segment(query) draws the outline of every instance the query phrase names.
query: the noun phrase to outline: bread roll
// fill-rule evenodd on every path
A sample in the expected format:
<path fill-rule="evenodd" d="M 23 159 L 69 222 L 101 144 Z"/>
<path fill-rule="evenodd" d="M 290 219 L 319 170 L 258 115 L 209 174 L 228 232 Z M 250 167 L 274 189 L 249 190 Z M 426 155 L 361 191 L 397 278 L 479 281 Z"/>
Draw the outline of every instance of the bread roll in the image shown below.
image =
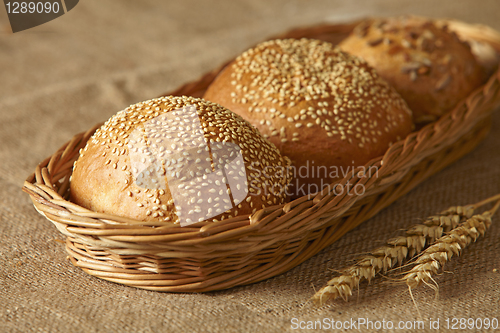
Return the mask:
<path fill-rule="evenodd" d="M 187 224 L 205 220 L 219 220 L 242 214 L 248 214 L 267 206 L 284 203 L 287 199 L 285 189 L 290 180 L 288 170 L 290 161 L 282 156 L 276 148 L 259 134 L 257 130 L 239 116 L 217 104 L 190 97 L 165 97 L 132 105 L 109 119 L 89 140 L 75 164 L 70 185 L 72 201 L 93 211 L 107 213 L 146 221 L 153 220 L 176 222 Z"/>
<path fill-rule="evenodd" d="M 346 52 L 361 57 L 395 88 L 406 101 L 413 113 L 415 123 L 425 123 L 433 121 L 452 109 L 458 102 L 467 96 L 482 83 L 482 75 L 481 68 L 477 63 L 467 43 L 460 41 L 456 34 L 448 30 L 446 26 L 438 27 L 430 20 L 417 17 L 406 16 L 400 17 L 367 21 L 356 27 L 351 35 L 340 43 L 339 47 Z"/>
<path fill-rule="evenodd" d="M 307 39 L 286 39 L 265 42 L 245 52 L 226 67 L 208 88 L 204 96 L 207 100 L 219 103 L 245 118 L 292 160 L 294 179 L 290 193 L 294 197 L 316 192 L 333 181 L 343 177 L 355 167 L 362 166 L 371 159 L 383 155 L 391 143 L 403 138 L 410 133 L 412 128 L 411 113 L 406 104 L 393 88 L 378 76 L 375 71 L 362 60 L 341 51 L 330 43 Z"/>

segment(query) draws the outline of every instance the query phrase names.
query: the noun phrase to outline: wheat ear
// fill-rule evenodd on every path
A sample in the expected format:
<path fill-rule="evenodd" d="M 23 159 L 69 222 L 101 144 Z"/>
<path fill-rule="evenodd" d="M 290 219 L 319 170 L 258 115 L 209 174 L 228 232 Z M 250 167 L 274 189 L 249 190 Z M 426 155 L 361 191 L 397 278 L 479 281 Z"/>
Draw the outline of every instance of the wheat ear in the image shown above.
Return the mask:
<path fill-rule="evenodd" d="M 408 272 L 404 275 L 403 279 L 407 284 L 410 289 L 415 288 L 423 283 L 430 286 L 437 292 L 437 284 L 431 276 L 437 274 L 438 270 L 443 267 L 446 262 L 451 259 L 453 255 L 460 255 L 461 250 L 471 243 L 476 241 L 479 237 L 484 235 L 485 231 L 489 228 L 492 222 L 491 218 L 500 205 L 500 201 L 498 201 L 494 208 L 481 214 L 475 215 L 465 221 L 446 235 L 440 238 L 432 245 L 422 252 L 415 262 L 415 266 Z"/>
<path fill-rule="evenodd" d="M 461 224 L 470 219 L 477 208 L 494 201 L 500 200 L 500 194 L 489 198 L 472 205 L 460 206 L 454 206 L 434 216 L 430 216 L 421 224 L 416 225 L 410 228 L 406 232 L 406 236 L 397 237 L 390 240 L 385 245 L 358 259 L 355 264 L 341 271 L 341 275 L 330 280 L 327 285 L 316 292 L 312 298 L 316 302 L 323 303 L 324 301 L 341 297 L 344 299 L 352 295 L 352 291 L 355 287 L 359 287 L 359 283 L 365 279 L 369 281 L 377 274 L 383 270 L 385 272 L 397 264 L 401 265 L 404 259 L 411 257 L 421 252 L 425 245 L 432 243 Z M 490 212 L 494 213 L 496 208 Z"/>
<path fill-rule="evenodd" d="M 443 267 L 447 261 L 451 259 L 453 255 L 460 255 L 461 250 L 471 243 L 476 241 L 478 237 L 482 236 L 490 226 L 492 222 L 492 217 L 496 211 L 500 206 L 500 194 L 475 204 L 475 208 L 496 200 L 497 202 L 492 209 L 481 214 L 475 215 L 469 218 L 464 222 L 444 236 L 437 239 L 435 243 L 428 248 L 419 255 L 415 262 L 415 266 L 408 272 L 407 271 L 402 279 L 407 284 L 411 298 L 420 317 L 422 317 L 412 293 L 412 289 L 424 284 L 428 286 L 436 292 L 436 299 L 438 295 L 439 286 L 432 276 L 438 273 L 438 270 Z"/>
<path fill-rule="evenodd" d="M 422 224 L 414 225 L 406 231 L 406 236 L 402 236 L 391 239 L 385 245 L 378 248 L 368 254 L 357 259 L 355 264 L 341 271 L 341 275 L 330 280 L 327 285 L 315 293 L 313 300 L 321 304 L 324 301 L 341 297 L 344 299 L 352 295 L 352 290 L 357 287 L 362 280 L 370 280 L 381 271 L 385 272 L 397 264 L 401 265 L 404 260 L 408 257 L 421 252 L 425 245 L 431 243 L 438 238 L 442 236 L 443 232 L 447 232 L 455 227 L 466 219 L 473 215 L 475 207 L 473 204 L 466 206 L 454 206 L 434 216 L 428 217 Z"/>

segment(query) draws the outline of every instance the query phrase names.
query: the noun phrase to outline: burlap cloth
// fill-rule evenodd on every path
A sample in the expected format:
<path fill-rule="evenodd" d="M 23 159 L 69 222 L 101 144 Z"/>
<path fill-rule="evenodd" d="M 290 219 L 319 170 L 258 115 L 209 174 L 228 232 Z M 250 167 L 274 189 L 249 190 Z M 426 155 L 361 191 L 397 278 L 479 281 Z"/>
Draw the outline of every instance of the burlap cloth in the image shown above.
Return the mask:
<path fill-rule="evenodd" d="M 346 302 L 341 300 L 319 308 L 305 303 L 333 275 L 332 270 L 340 269 L 358 254 L 373 248 L 418 220 L 452 205 L 472 203 L 500 192 L 500 112 L 496 112 L 491 133 L 483 143 L 469 155 L 434 176 L 391 206 L 303 264 L 280 276 L 252 285 L 203 294 L 173 294 L 145 291 L 99 280 L 74 267 L 67 261 L 61 234 L 35 211 L 28 196 L 21 192 L 22 183 L 36 165 L 74 135 L 105 119 L 130 104 L 154 97 L 197 77 L 259 41 L 293 27 L 327 21 L 346 21 L 366 15 L 390 15 L 408 13 L 440 17 L 451 17 L 471 22 L 484 23 L 500 30 L 500 2 L 496 0 L 446 1 L 272 1 L 150 1 L 86 0 L 79 3 L 72 11 L 49 23 L 23 32 L 11 34 L 5 10 L 0 11 L 0 332 L 96 332 L 121 331 L 144 332 L 266 332 L 291 331 L 298 325 L 325 318 L 347 321 L 363 318 L 373 321 L 407 322 L 419 319 L 406 287 L 380 278 L 361 286 L 359 293 Z M 500 219 L 497 215 L 489 232 L 446 266 L 446 272 L 435 278 L 441 289 L 437 300 L 430 288 L 422 287 L 413 292 L 425 323 L 425 330 L 429 330 L 429 318 L 440 319 L 440 331 L 445 331 L 445 320 L 456 318 L 500 318 L 500 272 L 500 232 Z M 360 327 L 351 327 L 345 331 L 360 331 Z"/>

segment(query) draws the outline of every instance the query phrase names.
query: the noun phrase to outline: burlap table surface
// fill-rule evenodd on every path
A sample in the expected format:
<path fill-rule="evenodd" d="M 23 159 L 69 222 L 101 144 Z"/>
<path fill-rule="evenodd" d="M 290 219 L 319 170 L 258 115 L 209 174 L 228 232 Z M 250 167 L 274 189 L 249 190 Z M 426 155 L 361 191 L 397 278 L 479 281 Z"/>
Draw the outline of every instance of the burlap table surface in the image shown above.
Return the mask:
<path fill-rule="evenodd" d="M 500 30 L 500 2 L 496 0 L 476 1 L 333 1 L 108 1 L 87 0 L 79 3 L 72 11 L 49 23 L 23 32 L 11 34 L 5 10 L 0 11 L 0 332 L 97 332 L 120 331 L 145 332 L 268 332 L 291 331 L 299 324 L 326 318 L 347 321 L 363 318 L 373 321 L 407 322 L 419 319 L 406 287 L 392 284 L 381 278 L 361 286 L 359 293 L 346 302 L 341 300 L 321 307 L 303 304 L 332 277 L 332 270 L 340 269 L 358 254 L 373 248 L 418 220 L 452 205 L 472 203 L 500 192 L 500 112 L 495 113 L 491 134 L 472 153 L 434 176 L 391 206 L 306 262 L 284 274 L 256 284 L 203 294 L 173 294 L 145 291 L 99 280 L 74 267 L 67 261 L 61 234 L 35 211 L 28 196 L 21 192 L 22 183 L 38 163 L 77 133 L 87 129 L 130 104 L 157 96 L 201 75 L 259 41 L 290 28 L 326 21 L 341 22 L 368 15 L 390 15 L 408 13 L 439 17 L 451 17 L 474 23 L 484 23 Z M 429 330 L 429 318 L 440 319 L 440 331 L 445 331 L 445 320 L 456 318 L 500 318 L 499 302 L 500 292 L 500 269 L 500 220 L 497 216 L 489 233 L 446 265 L 446 272 L 436 278 L 441 290 L 436 300 L 431 288 L 421 287 L 413 293 L 425 323 L 425 331 Z M 347 331 L 366 331 L 361 327 L 347 327 Z"/>

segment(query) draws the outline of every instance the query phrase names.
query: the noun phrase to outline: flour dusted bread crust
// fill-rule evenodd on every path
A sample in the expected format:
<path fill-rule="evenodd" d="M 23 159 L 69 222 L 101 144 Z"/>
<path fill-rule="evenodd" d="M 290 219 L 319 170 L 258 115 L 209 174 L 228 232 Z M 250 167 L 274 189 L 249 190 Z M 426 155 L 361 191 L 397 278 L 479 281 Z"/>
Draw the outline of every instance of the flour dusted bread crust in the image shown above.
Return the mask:
<path fill-rule="evenodd" d="M 177 222 L 180 218 L 189 223 L 205 220 L 218 220 L 242 214 L 248 214 L 267 206 L 284 203 L 286 199 L 285 188 L 289 181 L 288 168 L 290 161 L 282 156 L 275 146 L 262 137 L 248 122 L 220 105 L 191 97 L 164 97 L 133 105 L 113 116 L 90 138 L 75 164 L 70 184 L 72 201 L 91 210 L 147 221 L 154 220 Z"/>
<path fill-rule="evenodd" d="M 334 180 L 340 178 L 355 166 L 362 166 L 371 159 L 384 154 L 390 144 L 408 135 L 412 128 L 411 112 L 404 101 L 388 83 L 379 77 L 375 71 L 363 60 L 343 52 L 329 43 L 310 39 L 286 39 L 265 42 L 243 53 L 224 69 L 209 87 L 203 98 L 222 105 L 245 118 L 292 160 L 295 179 L 291 191 L 294 197 L 317 191 Z"/>
<path fill-rule="evenodd" d="M 482 71 L 470 49 L 469 45 L 461 40 L 445 26 L 438 26 L 428 19 L 410 16 L 365 21 L 355 28 L 352 34 L 340 43 L 339 47 L 344 51 L 362 58 L 396 89 L 406 101 L 413 112 L 415 123 L 423 123 L 433 121 L 452 109 L 458 102 L 467 96 L 482 83 Z"/>

